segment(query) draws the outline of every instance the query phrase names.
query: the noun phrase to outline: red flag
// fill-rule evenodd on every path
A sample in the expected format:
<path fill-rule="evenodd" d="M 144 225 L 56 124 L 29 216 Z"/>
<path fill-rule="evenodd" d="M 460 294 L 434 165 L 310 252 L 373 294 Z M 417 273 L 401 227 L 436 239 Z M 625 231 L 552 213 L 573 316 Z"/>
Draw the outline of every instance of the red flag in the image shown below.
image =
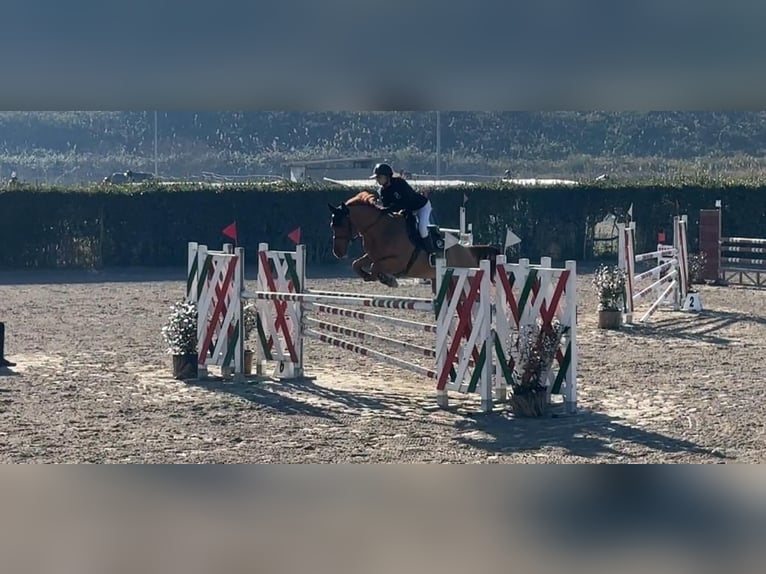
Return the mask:
<path fill-rule="evenodd" d="M 232 238 L 236 243 L 237 239 L 237 236 L 236 221 L 231 224 L 225 228 L 223 229 L 222 233 L 226 236 Z"/>
<path fill-rule="evenodd" d="M 301 228 L 299 227 L 289 233 L 288 236 L 296 245 L 300 243 L 301 232 Z"/>

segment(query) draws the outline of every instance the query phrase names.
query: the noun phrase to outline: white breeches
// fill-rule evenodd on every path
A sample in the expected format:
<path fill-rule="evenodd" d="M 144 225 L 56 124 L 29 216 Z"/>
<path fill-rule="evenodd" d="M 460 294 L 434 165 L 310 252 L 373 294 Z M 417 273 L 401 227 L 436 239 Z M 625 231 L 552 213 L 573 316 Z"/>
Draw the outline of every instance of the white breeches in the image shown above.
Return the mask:
<path fill-rule="evenodd" d="M 424 238 L 428 237 L 428 227 L 430 223 L 431 214 L 432 208 L 430 199 L 423 207 L 415 212 L 418 220 L 418 226 L 419 232 L 421 237 Z"/>

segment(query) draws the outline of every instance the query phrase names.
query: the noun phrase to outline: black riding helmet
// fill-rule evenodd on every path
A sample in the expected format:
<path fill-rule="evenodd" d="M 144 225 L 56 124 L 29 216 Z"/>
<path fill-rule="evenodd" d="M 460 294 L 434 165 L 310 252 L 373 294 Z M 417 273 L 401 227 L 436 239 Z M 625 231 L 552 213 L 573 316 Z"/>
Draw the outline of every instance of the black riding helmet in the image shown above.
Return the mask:
<path fill-rule="evenodd" d="M 390 165 L 383 163 L 379 163 L 374 167 L 373 174 L 368 179 L 374 179 L 379 175 L 383 175 L 391 177 L 394 173 Z"/>

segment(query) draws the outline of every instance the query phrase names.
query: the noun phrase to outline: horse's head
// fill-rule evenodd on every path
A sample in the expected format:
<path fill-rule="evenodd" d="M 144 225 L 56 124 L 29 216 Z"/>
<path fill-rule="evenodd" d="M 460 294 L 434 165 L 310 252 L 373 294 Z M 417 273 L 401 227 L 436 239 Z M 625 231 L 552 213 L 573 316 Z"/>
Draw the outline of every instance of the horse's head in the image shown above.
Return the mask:
<path fill-rule="evenodd" d="M 349 244 L 359 236 L 367 233 L 375 223 L 381 219 L 384 214 L 377 202 L 377 196 L 367 191 L 362 191 L 344 203 L 336 207 L 328 204 L 332 216 L 330 225 L 333 233 L 333 253 L 338 258 L 344 258 L 347 254 Z"/>
<path fill-rule="evenodd" d="M 331 220 L 330 224 L 333 236 L 333 254 L 338 258 L 343 258 L 347 256 L 349 244 L 355 239 L 356 235 L 350 216 L 350 211 L 347 204 L 344 203 L 336 207 L 328 204 L 331 214 Z"/>

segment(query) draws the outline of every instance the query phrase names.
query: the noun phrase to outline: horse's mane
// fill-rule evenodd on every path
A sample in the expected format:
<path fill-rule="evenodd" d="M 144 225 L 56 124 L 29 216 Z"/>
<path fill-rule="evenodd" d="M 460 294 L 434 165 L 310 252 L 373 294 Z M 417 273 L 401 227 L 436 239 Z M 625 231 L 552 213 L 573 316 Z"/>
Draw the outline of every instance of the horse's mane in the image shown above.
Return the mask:
<path fill-rule="evenodd" d="M 346 202 L 346 206 L 363 205 L 367 205 L 376 209 L 380 209 L 377 196 L 367 191 L 361 191 Z"/>

